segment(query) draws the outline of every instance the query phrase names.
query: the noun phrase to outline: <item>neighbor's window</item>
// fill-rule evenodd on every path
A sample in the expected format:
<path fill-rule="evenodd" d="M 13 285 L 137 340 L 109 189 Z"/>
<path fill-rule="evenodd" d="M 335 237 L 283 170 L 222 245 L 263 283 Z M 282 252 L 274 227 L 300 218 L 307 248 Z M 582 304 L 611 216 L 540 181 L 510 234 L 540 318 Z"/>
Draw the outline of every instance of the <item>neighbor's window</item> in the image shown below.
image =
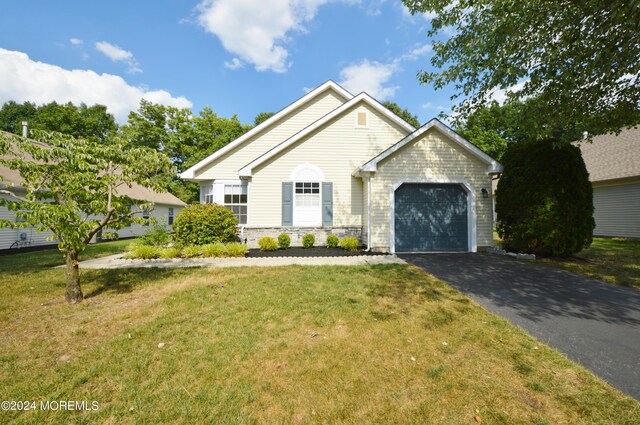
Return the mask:
<path fill-rule="evenodd" d="M 213 186 L 214 185 L 209 183 L 202 186 L 203 194 L 203 201 L 205 204 L 209 204 L 214 203 L 214 199 Z"/>
<path fill-rule="evenodd" d="M 367 127 L 368 123 L 367 116 L 367 112 L 365 111 L 359 111 L 361 112 L 357 112 L 356 125 L 356 127 Z"/>
<path fill-rule="evenodd" d="M 232 185 L 225 185 L 224 190 L 224 206 L 225 206 L 232 210 L 238 219 L 239 224 L 247 224 L 247 185 L 234 184 Z"/>
<path fill-rule="evenodd" d="M 149 226 L 149 221 L 148 221 L 150 217 L 149 210 L 150 209 L 146 208 L 144 210 L 143 208 L 142 217 L 143 219 L 147 220 L 144 224 L 144 226 Z"/>
<path fill-rule="evenodd" d="M 168 207 L 168 225 L 172 225 L 174 221 L 174 209 L 170 207 L 169 209 Z"/>

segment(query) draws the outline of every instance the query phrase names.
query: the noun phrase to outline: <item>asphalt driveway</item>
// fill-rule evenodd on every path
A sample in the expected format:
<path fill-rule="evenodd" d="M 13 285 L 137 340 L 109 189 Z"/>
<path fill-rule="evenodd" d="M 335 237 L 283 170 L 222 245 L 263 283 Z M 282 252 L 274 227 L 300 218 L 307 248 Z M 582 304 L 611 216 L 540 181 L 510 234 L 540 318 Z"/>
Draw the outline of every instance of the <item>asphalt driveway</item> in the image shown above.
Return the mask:
<path fill-rule="evenodd" d="M 586 367 L 618 389 L 640 401 L 640 291 L 629 288 L 620 287 L 540 264 L 498 256 L 478 254 L 406 254 L 399 257 L 416 265 L 468 295 L 490 311 L 521 327 L 540 340 L 564 353 L 570 358 Z"/>

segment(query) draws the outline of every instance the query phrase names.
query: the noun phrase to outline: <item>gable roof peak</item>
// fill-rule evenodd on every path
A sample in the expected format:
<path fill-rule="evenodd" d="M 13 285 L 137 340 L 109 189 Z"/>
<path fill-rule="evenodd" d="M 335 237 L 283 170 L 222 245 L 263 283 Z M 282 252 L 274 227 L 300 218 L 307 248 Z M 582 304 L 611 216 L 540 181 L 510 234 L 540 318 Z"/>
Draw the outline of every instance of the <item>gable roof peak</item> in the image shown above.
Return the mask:
<path fill-rule="evenodd" d="M 184 179 L 195 179 L 195 172 L 209 164 L 216 159 L 240 145 L 255 135 L 278 122 L 291 112 L 307 103 L 323 93 L 330 89 L 338 94 L 348 101 L 354 98 L 352 94 L 337 83 L 332 80 L 327 81 L 309 92 L 294 102 L 290 104 L 266 120 L 207 157 L 180 174 L 180 177 Z"/>

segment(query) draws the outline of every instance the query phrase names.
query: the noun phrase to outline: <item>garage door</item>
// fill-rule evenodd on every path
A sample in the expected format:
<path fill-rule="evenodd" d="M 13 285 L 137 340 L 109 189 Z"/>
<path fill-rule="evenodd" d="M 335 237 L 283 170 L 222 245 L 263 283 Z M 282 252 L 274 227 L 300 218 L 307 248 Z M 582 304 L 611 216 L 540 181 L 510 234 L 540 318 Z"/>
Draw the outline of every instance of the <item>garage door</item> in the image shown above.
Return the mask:
<path fill-rule="evenodd" d="M 459 184 L 403 184 L 395 191 L 395 252 L 468 251 L 468 216 L 467 191 Z"/>

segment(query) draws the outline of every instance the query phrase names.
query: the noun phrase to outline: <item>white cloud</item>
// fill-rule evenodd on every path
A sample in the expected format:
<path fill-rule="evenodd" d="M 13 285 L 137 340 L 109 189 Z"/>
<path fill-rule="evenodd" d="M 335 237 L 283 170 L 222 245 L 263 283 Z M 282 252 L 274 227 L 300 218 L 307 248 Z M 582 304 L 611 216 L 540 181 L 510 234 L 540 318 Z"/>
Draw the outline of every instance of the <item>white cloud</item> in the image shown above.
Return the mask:
<path fill-rule="evenodd" d="M 244 63 L 239 59 L 235 57 L 229 62 L 225 61 L 224 64 L 225 67 L 233 70 L 244 67 Z"/>
<path fill-rule="evenodd" d="M 290 65 L 289 54 L 286 46 L 294 32 L 306 32 L 305 24 L 313 20 L 319 7 L 331 0 L 271 0 L 267 2 L 263 0 L 203 0 L 198 7 L 198 22 L 205 30 L 219 38 L 224 48 L 229 52 L 235 55 L 242 61 L 253 64 L 257 71 L 272 71 L 281 73 L 286 71 Z"/>
<path fill-rule="evenodd" d="M 180 108 L 190 108 L 193 104 L 183 96 L 175 97 L 165 90 L 153 90 L 129 85 L 122 77 L 110 74 L 99 74 L 90 70 L 68 70 L 58 66 L 32 60 L 24 53 L 0 48 L 0 82 L 0 103 L 12 100 L 19 102 L 31 101 L 39 104 L 53 101 L 79 103 L 83 102 L 89 105 L 98 104 L 106 105 L 109 112 L 113 114 L 119 122 L 125 122 L 129 111 L 137 109 L 142 98 L 150 101 Z"/>
<path fill-rule="evenodd" d="M 77 46 L 81 45 L 83 44 L 83 40 L 76 38 L 70 38 L 69 41 L 72 45 Z"/>
<path fill-rule="evenodd" d="M 128 60 L 133 58 L 133 54 L 129 51 L 124 50 L 118 46 L 112 44 L 105 41 L 100 41 L 95 43 L 95 48 L 99 51 L 104 54 L 113 61 L 123 61 Z"/>
<path fill-rule="evenodd" d="M 419 59 L 419 58 L 428 54 L 432 51 L 433 48 L 431 44 L 426 44 L 413 48 L 412 50 L 402 56 L 400 60 L 408 60 L 413 61 Z"/>
<path fill-rule="evenodd" d="M 398 70 L 400 65 L 396 62 L 385 64 L 365 59 L 357 64 L 350 65 L 340 71 L 341 85 L 354 94 L 363 91 L 367 92 L 371 96 L 379 100 L 385 100 L 393 96 L 399 87 L 388 84 L 394 72 Z"/>
<path fill-rule="evenodd" d="M 116 62 L 124 62 L 129 65 L 128 72 L 133 73 L 141 73 L 143 72 L 137 61 L 134 56 L 130 51 L 125 50 L 118 46 L 105 41 L 100 41 L 95 43 L 95 48 L 113 61 Z"/>

